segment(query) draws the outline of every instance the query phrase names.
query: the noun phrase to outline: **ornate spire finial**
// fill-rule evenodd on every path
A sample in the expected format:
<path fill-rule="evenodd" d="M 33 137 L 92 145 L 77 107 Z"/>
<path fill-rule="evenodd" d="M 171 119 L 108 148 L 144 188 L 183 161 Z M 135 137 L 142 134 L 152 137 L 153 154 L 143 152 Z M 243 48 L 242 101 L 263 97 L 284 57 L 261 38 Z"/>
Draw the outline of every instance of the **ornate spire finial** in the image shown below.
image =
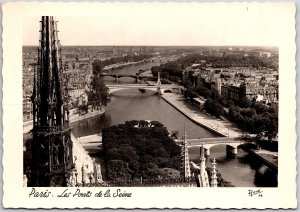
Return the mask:
<path fill-rule="evenodd" d="M 184 176 L 185 178 L 189 178 L 191 175 L 190 168 L 190 164 L 188 152 L 187 140 L 187 136 L 185 128 L 185 124 L 184 126 L 184 130 L 183 141 L 183 155 L 184 159 L 183 163 L 184 169 Z"/>
<path fill-rule="evenodd" d="M 200 172 L 203 173 L 206 171 L 205 161 L 206 159 L 205 160 L 204 149 L 204 145 L 203 142 L 200 148 Z"/>
<path fill-rule="evenodd" d="M 211 187 L 217 187 L 217 179 L 216 172 L 217 174 L 216 169 L 216 164 L 217 164 L 215 159 L 214 157 L 212 164 L 213 165 L 212 168 L 212 172 L 211 183 Z"/>
<path fill-rule="evenodd" d="M 202 143 L 200 149 L 200 160 L 203 159 L 205 159 L 204 148 L 204 143 Z"/>

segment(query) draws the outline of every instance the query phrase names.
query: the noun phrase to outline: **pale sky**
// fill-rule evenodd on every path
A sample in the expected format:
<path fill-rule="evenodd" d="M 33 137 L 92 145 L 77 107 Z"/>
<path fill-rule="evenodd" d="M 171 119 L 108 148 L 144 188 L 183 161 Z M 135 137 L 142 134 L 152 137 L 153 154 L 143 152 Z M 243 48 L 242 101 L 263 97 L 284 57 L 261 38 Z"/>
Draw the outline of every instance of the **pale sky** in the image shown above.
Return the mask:
<path fill-rule="evenodd" d="M 92 16 L 75 16 L 74 12 L 71 16 L 55 16 L 58 21 L 59 37 L 62 45 L 193 45 L 252 45 L 277 46 L 281 35 L 280 26 L 284 26 L 284 16 L 285 10 L 275 4 L 271 5 L 259 6 L 251 4 L 241 4 L 234 6 L 225 6 L 219 5 L 215 7 L 210 4 L 203 4 L 199 6 L 185 6 L 190 4 L 180 6 L 168 7 L 162 4 L 160 7 L 143 7 L 109 8 L 101 7 L 95 16 L 95 11 L 91 12 Z M 40 17 L 30 17 L 28 16 L 23 19 L 23 45 L 37 45 L 39 37 L 39 23 Z"/>

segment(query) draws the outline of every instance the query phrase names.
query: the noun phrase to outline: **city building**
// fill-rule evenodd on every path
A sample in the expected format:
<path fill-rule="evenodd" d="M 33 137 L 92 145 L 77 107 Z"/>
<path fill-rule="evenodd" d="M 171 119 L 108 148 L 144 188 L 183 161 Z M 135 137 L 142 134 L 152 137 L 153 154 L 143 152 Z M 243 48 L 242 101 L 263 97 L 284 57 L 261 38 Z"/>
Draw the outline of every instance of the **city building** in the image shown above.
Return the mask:
<path fill-rule="evenodd" d="M 221 90 L 221 96 L 225 99 L 229 99 L 236 102 L 240 101 L 244 99 L 260 101 L 267 104 L 270 103 L 277 103 L 278 101 L 278 89 L 272 86 L 267 86 L 251 85 L 244 83 L 239 83 L 241 84 L 233 85 L 222 85 Z"/>
<path fill-rule="evenodd" d="M 27 90 L 27 93 L 24 89 L 23 92 L 23 119 L 24 123 L 26 121 L 32 120 L 33 116 L 32 112 L 32 108 L 31 95 Z"/>

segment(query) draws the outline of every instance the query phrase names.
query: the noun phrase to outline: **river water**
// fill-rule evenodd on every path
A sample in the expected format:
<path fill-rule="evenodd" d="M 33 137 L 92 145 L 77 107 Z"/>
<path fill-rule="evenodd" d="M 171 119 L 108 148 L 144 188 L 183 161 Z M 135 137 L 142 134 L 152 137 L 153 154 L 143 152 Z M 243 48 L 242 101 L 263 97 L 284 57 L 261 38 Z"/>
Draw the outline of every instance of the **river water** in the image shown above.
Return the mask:
<path fill-rule="evenodd" d="M 217 137 L 217 135 L 192 122 L 187 118 L 162 99 L 152 91 L 147 91 L 143 93 L 138 90 L 130 89 L 112 93 L 111 100 L 106 109 L 106 111 L 103 115 L 73 123 L 72 125 L 75 136 L 84 136 L 92 134 L 101 133 L 101 128 L 123 123 L 127 120 L 155 120 L 159 121 L 165 125 L 169 131 L 178 131 L 179 136 L 182 136 L 184 127 L 185 126 L 188 137 L 192 138 Z M 255 160 L 253 157 L 241 149 L 238 149 L 238 155 L 235 157 L 226 157 L 226 145 L 219 145 L 211 148 L 211 155 L 206 161 L 207 166 L 211 166 L 212 158 L 216 158 L 217 168 L 225 180 L 230 182 L 235 186 L 241 187 L 268 186 L 277 186 L 273 183 L 270 184 L 270 180 L 265 180 L 264 175 L 266 168 Z M 120 73 L 128 72 L 134 70 L 149 69 L 154 64 L 150 63 L 129 66 L 118 71 Z M 195 162 L 199 162 L 199 147 L 196 147 L 189 149 L 189 158 Z M 119 83 L 127 83 L 134 82 L 134 79 L 126 78 L 121 78 Z M 113 79 L 106 79 L 107 83 L 112 83 Z M 271 177 L 276 178 L 273 175 Z"/>

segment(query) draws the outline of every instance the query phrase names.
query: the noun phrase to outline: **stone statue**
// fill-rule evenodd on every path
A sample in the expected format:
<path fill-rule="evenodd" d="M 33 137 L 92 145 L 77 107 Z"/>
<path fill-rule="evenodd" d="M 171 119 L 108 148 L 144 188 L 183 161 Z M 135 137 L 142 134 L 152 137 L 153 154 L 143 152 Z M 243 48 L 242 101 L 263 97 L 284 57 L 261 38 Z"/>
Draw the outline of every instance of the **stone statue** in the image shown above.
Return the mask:
<path fill-rule="evenodd" d="M 53 144 L 53 161 L 55 165 L 58 165 L 59 163 L 59 145 L 57 144 L 58 145 Z"/>
<path fill-rule="evenodd" d="M 68 142 L 65 140 L 64 144 L 66 156 L 66 161 L 69 161 L 70 159 L 70 150 Z"/>

